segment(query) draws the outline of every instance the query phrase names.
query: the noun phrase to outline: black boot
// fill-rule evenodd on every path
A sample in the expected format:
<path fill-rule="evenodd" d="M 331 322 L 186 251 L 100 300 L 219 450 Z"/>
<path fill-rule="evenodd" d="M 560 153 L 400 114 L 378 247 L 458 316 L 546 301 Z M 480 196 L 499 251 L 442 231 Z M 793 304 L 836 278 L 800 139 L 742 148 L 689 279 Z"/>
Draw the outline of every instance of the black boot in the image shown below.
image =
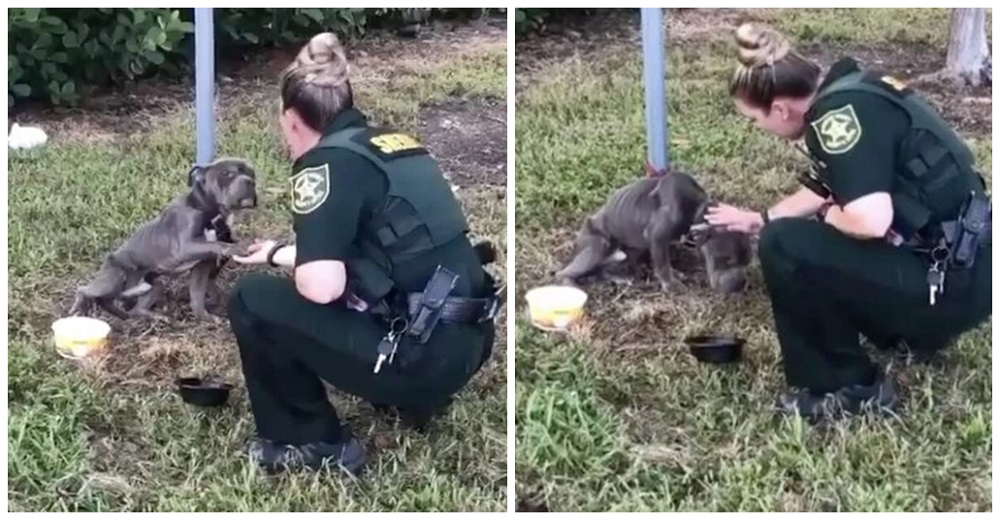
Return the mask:
<path fill-rule="evenodd" d="M 865 411 L 885 413 L 894 411 L 898 404 L 898 394 L 895 384 L 890 380 L 878 378 L 872 385 L 858 385 L 842 388 L 832 393 L 818 394 L 805 390 L 790 392 L 780 396 L 776 405 L 780 412 L 791 414 L 798 414 L 810 422 L 817 422 L 824 417 L 833 419 L 860 414 Z"/>
<path fill-rule="evenodd" d="M 367 453 L 362 444 L 347 429 L 343 440 L 338 443 L 317 442 L 299 445 L 290 445 L 278 444 L 266 439 L 256 439 L 249 448 L 251 460 L 269 474 L 275 474 L 285 470 L 299 470 L 307 468 L 313 470 L 340 468 L 355 477 L 360 475 L 367 461 Z"/>

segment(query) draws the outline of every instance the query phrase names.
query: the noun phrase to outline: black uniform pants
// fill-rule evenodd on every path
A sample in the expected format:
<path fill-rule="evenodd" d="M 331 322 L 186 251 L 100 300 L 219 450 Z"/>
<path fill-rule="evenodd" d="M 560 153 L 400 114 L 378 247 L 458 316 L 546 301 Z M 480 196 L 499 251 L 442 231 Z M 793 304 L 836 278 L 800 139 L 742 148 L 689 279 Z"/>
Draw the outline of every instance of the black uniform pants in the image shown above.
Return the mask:
<path fill-rule="evenodd" d="M 938 296 L 936 305 L 930 306 L 927 279 L 929 260 L 907 249 L 895 247 L 883 241 L 854 239 L 823 223 L 804 219 L 781 219 L 770 223 L 761 230 L 758 253 L 772 306 L 787 384 L 822 394 L 855 384 L 871 384 L 878 371 L 861 346 L 859 333 L 876 343 L 903 340 L 914 350 L 929 352 L 942 348 L 959 335 L 982 323 L 991 315 L 991 247 L 982 248 L 972 270 L 951 270 L 945 278 L 945 293 Z"/>
<path fill-rule="evenodd" d="M 377 345 L 388 328 L 381 318 L 352 310 L 339 302 L 321 305 L 309 301 L 298 294 L 291 279 L 250 273 L 239 280 L 231 294 L 228 306 L 229 319 L 239 347 L 243 371 L 258 435 L 278 443 L 338 442 L 342 440 L 342 428 L 337 413 L 327 398 L 324 381 L 343 391 L 370 401 L 415 410 L 431 410 L 441 406 L 464 385 L 480 365 L 485 334 L 470 334 L 464 325 L 439 325 L 427 345 L 412 345 L 405 339 L 399 343 L 399 351 L 409 348 L 424 348 L 422 355 L 403 371 L 399 362 L 383 365 L 378 374 L 373 373 Z"/>

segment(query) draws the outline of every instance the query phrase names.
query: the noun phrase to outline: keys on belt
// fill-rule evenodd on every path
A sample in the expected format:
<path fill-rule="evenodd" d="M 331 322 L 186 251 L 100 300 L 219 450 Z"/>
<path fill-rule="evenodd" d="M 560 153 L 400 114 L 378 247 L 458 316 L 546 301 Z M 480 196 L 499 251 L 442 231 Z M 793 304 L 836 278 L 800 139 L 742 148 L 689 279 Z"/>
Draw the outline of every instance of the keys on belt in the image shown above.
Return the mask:
<path fill-rule="evenodd" d="M 935 306 L 938 296 L 944 294 L 945 275 L 951 254 L 948 248 L 943 246 L 939 246 L 930 252 L 932 262 L 927 274 L 927 279 L 929 290 L 929 302 L 931 306 Z"/>
<path fill-rule="evenodd" d="M 377 347 L 377 357 L 373 371 L 373 373 L 379 373 L 383 365 L 387 362 L 390 364 L 394 361 L 395 354 L 397 350 L 400 338 L 402 334 L 407 328 L 407 324 L 405 318 L 395 318 L 390 325 L 390 329 L 380 341 Z"/>

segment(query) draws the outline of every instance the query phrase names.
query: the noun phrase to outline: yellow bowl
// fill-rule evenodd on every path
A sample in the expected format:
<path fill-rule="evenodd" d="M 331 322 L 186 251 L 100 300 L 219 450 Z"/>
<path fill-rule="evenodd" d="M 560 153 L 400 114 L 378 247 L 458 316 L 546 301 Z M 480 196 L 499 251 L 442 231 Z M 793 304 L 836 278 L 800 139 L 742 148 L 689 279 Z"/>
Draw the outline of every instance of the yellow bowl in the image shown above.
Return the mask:
<path fill-rule="evenodd" d="M 584 306 L 588 298 L 587 294 L 578 288 L 566 286 L 543 286 L 528 291 L 525 296 L 528 306 L 529 314 L 532 324 L 538 328 L 549 331 L 565 331 L 582 316 Z"/>
<path fill-rule="evenodd" d="M 86 317 L 74 316 L 57 320 L 52 325 L 53 337 L 56 349 L 61 356 L 71 359 L 81 359 L 105 348 L 107 344 L 107 339 L 110 332 L 110 325 L 101 320 Z"/>

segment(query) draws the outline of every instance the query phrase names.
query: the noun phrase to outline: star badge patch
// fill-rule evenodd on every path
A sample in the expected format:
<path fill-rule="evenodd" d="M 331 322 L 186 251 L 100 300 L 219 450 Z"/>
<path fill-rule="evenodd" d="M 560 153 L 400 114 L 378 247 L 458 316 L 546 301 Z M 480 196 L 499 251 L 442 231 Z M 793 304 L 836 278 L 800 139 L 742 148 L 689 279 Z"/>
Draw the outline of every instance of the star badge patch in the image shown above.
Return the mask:
<path fill-rule="evenodd" d="M 811 124 L 816 134 L 821 147 L 829 154 L 834 155 L 843 154 L 851 150 L 860 140 L 862 133 L 862 128 L 852 105 L 848 104 L 840 108 L 829 111 Z"/>
<path fill-rule="evenodd" d="M 329 166 L 325 164 L 321 166 L 306 168 L 290 178 L 293 212 L 300 214 L 306 214 L 310 213 L 323 204 L 328 197 L 330 190 Z"/>

